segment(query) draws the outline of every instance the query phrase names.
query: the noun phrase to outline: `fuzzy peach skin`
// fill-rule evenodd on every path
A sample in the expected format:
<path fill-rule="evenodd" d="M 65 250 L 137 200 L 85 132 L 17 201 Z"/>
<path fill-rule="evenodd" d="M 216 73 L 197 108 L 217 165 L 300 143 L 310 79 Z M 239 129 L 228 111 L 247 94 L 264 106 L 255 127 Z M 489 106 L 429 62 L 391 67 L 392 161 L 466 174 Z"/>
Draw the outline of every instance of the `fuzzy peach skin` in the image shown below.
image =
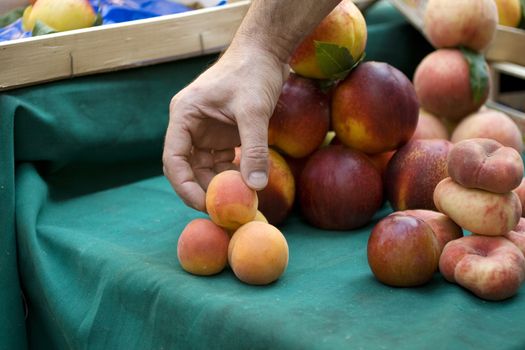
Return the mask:
<path fill-rule="evenodd" d="M 256 215 L 258 207 L 258 200 L 256 191 L 248 187 L 243 180 L 240 172 L 236 170 L 228 170 L 215 175 L 209 184 L 206 193 L 206 209 L 213 222 L 220 226 L 229 230 L 234 230 L 246 223 L 253 220 Z"/>
<path fill-rule="evenodd" d="M 449 140 L 449 134 L 447 128 L 442 120 L 431 114 L 421 109 L 420 108 L 419 114 L 418 123 L 415 131 L 411 139 L 442 139 Z"/>
<path fill-rule="evenodd" d="M 430 226 L 423 221 L 413 216 L 394 213 L 380 220 L 374 227 L 368 241 L 367 250 L 368 263 L 375 277 L 381 282 L 388 285 L 400 287 L 408 287 L 421 285 L 429 281 L 438 267 L 440 249 L 438 241 Z"/>
<path fill-rule="evenodd" d="M 470 114 L 478 110 L 487 100 L 490 87 L 490 80 L 480 99 L 474 102 L 474 96 L 471 87 L 469 66 L 467 61 L 460 50 L 456 49 L 439 49 L 429 54 L 420 62 L 415 71 L 413 81 L 415 90 L 421 106 L 425 110 L 437 117 L 445 119 L 453 122 L 458 121 Z M 486 69 L 488 72 L 488 65 Z"/>
<path fill-rule="evenodd" d="M 510 241 L 502 237 L 492 237 L 472 235 L 452 241 L 446 245 L 441 255 L 439 263 L 439 269 L 444 278 L 450 282 L 459 284 L 481 298 L 495 301 L 509 298 L 517 293 L 525 277 L 525 259 L 522 252 Z"/>
<path fill-rule="evenodd" d="M 295 196 L 295 180 L 292 172 L 285 159 L 278 153 L 270 147 L 269 152 L 269 170 L 268 183 L 265 188 L 257 193 L 259 203 L 258 208 L 264 215 L 272 225 L 277 225 L 283 222 L 289 215 L 294 204 Z"/>
<path fill-rule="evenodd" d="M 398 211 L 397 214 L 417 217 L 429 225 L 433 231 L 439 243 L 440 254 L 447 242 L 463 237 L 463 231 L 459 225 L 458 225 L 446 215 L 437 211 L 421 209 L 415 209 L 413 210 Z"/>
<path fill-rule="evenodd" d="M 275 227 L 269 224 L 258 221 L 253 221 L 242 226 L 236 231 L 231 240 L 228 249 L 228 258 L 229 264 L 238 279 L 248 284 L 259 285 L 265 285 L 273 282 L 279 278 L 285 271 L 288 264 L 289 254 L 287 242 L 282 233 Z"/>
<path fill-rule="evenodd" d="M 291 157 L 298 158 L 307 156 L 316 150 L 323 142 L 328 131 L 330 122 L 330 97 L 320 89 L 318 82 L 291 73 L 284 85 L 269 123 L 268 132 L 268 143 Z"/>
<path fill-rule="evenodd" d="M 494 0 L 497 6 L 498 14 L 498 23 L 505 26 L 516 27 L 519 25 L 522 15 L 522 11 L 521 7 L 520 0 Z"/>
<path fill-rule="evenodd" d="M 434 201 L 438 210 L 448 216 L 455 222 L 464 229 L 477 234 L 491 236 L 500 236 L 515 228 L 518 223 L 522 211 L 521 204 L 518 197 L 514 192 L 510 192 L 503 194 L 497 194 L 478 189 L 472 189 L 466 188 L 455 182 L 448 176 L 436 186 L 434 193 Z"/>
<path fill-rule="evenodd" d="M 488 109 L 468 116 L 459 123 L 454 130 L 451 136 L 451 141 L 456 143 L 462 140 L 473 138 L 488 138 L 496 140 L 505 146 L 515 148 L 520 154 L 523 150 L 523 137 L 516 123 L 507 115 L 502 112 Z"/>
<path fill-rule="evenodd" d="M 429 0 L 426 6 L 424 14 L 424 31 L 431 44 L 436 48 L 441 48 L 465 46 L 476 51 L 482 51 L 487 48 L 493 39 L 498 21 L 498 14 L 496 5 L 493 0 Z"/>
<path fill-rule="evenodd" d="M 511 191 L 519 186 L 523 177 L 524 169 L 523 162 L 520 154 L 514 149 L 510 147 L 506 147 L 494 140 L 490 139 L 477 138 L 464 140 L 456 143 L 450 151 L 448 159 L 448 172 L 450 177 L 456 182 L 465 187 L 482 189 L 490 192 L 499 193 L 505 193 Z"/>
<path fill-rule="evenodd" d="M 385 175 L 385 187 L 387 199 L 395 210 L 418 209 L 424 209 L 435 210 L 433 195 L 435 187 L 441 180 L 448 176 L 447 167 L 447 160 L 448 154 L 453 145 L 450 141 L 439 139 L 421 139 L 419 140 L 412 140 L 397 151 L 389 161 Z"/>
<path fill-rule="evenodd" d="M 410 81 L 402 72 L 386 63 L 369 61 L 361 64 L 356 68 L 341 82 L 336 86 L 332 99 L 332 125 L 337 137 L 343 144 L 368 154 L 372 154 L 395 150 L 410 140 L 417 126 L 419 111 L 419 106 L 414 88 Z"/>
<path fill-rule="evenodd" d="M 179 262 L 183 269 L 188 272 L 197 275 L 212 275 L 221 272 L 227 264 L 228 248 L 230 239 L 227 232 L 208 219 L 200 218 L 195 219 L 188 223 L 178 239 L 177 254 Z"/>
<path fill-rule="evenodd" d="M 513 190 L 518 196 L 520 200 L 520 202 L 522 206 L 522 217 L 524 217 L 525 215 L 525 178 L 523 178 L 520 183 L 520 184 L 517 188 Z"/>
<path fill-rule="evenodd" d="M 305 77 L 320 79 L 324 79 L 329 78 L 321 70 L 317 62 L 315 46 L 315 41 L 327 42 L 339 45 L 348 49 L 352 57 L 356 60 L 361 57 L 365 49 L 367 40 L 367 29 L 365 20 L 362 14 L 355 4 L 350 0 L 343 0 L 320 23 L 298 46 L 292 55 L 290 61 L 291 68 L 297 73 Z"/>
<path fill-rule="evenodd" d="M 64 31 L 90 27 L 94 25 L 96 19 L 96 15 L 91 5 L 88 0 L 39 0 L 32 6 L 27 7 L 23 15 L 23 26 L 25 31 L 32 31 L 37 20 L 58 31 Z"/>
<path fill-rule="evenodd" d="M 525 256 L 525 218 L 521 217 L 518 224 L 512 231 L 507 232 L 504 236 L 504 237 L 508 239 L 516 245 L 522 252 Z"/>

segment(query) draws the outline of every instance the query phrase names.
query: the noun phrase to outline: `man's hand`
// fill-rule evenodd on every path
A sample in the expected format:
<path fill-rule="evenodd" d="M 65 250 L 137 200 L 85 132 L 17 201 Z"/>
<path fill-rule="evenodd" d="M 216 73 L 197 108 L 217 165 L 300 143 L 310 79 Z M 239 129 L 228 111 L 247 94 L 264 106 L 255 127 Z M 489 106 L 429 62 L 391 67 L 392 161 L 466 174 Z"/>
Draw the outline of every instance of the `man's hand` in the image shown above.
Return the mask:
<path fill-rule="evenodd" d="M 175 190 L 186 204 L 198 210 L 205 211 L 205 191 L 211 179 L 216 173 L 233 168 L 234 147 L 241 145 L 241 172 L 247 184 L 258 191 L 267 185 L 268 123 L 288 73 L 288 67 L 270 53 L 253 47 L 240 50 L 230 49 L 221 57 L 219 61 L 173 98 L 170 107 L 170 118 L 166 136 L 163 158 L 164 172 Z"/>
<path fill-rule="evenodd" d="M 234 147 L 241 144 L 241 173 L 247 184 L 258 191 L 267 185 L 268 149 L 268 124 L 289 71 L 286 63 L 297 44 L 338 4 L 340 0 L 252 0 L 251 5 L 228 49 L 219 61 L 173 98 L 170 107 L 170 119 L 167 131 L 163 156 L 164 172 L 175 190 L 187 205 L 205 212 L 205 190 L 212 177 L 219 172 L 233 167 Z"/>

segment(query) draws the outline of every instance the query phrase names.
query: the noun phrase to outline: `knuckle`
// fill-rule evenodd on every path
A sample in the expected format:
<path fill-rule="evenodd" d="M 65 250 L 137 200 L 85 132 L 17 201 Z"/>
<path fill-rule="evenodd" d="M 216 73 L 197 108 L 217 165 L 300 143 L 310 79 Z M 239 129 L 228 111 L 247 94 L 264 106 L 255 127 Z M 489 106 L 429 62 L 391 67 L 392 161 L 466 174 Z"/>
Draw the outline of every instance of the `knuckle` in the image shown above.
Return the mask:
<path fill-rule="evenodd" d="M 267 158 L 269 153 L 268 148 L 269 147 L 261 145 L 259 146 L 250 146 L 242 149 L 242 155 L 245 159 L 254 160 L 262 160 Z"/>

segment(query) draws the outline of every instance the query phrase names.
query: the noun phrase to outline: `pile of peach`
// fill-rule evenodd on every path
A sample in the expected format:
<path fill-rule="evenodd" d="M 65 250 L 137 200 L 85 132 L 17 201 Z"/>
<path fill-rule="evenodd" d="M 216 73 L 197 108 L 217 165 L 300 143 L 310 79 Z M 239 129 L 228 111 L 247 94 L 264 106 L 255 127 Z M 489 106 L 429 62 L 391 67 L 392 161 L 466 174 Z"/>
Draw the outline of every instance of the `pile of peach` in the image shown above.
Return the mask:
<path fill-rule="evenodd" d="M 182 268 L 186 271 L 196 275 L 211 275 L 219 273 L 229 264 L 236 277 L 245 283 L 259 285 L 268 284 L 278 279 L 284 272 L 288 263 L 288 247 L 286 239 L 277 228 L 269 224 L 257 209 L 258 203 L 257 193 L 245 184 L 239 171 L 229 170 L 216 175 L 209 184 L 206 194 L 206 206 L 210 219 L 202 218 L 195 219 L 188 223 L 178 239 L 177 255 Z"/>
<path fill-rule="evenodd" d="M 524 167 L 520 154 L 513 148 L 503 146 L 495 140 L 479 138 L 458 142 L 450 151 L 447 162 L 449 176 L 439 182 L 434 191 L 434 202 L 440 213 L 432 211 L 412 210 L 396 212 L 381 220 L 374 228 L 368 242 L 368 260 L 372 271 L 378 280 L 386 284 L 396 286 L 415 286 L 428 282 L 438 268 L 445 279 L 458 284 L 487 300 L 500 300 L 508 298 L 517 293 L 525 278 L 525 219 L 521 218 L 522 208 L 519 196 L 514 191 L 522 182 Z M 463 230 L 471 231 L 472 235 L 463 237 Z"/>
<path fill-rule="evenodd" d="M 314 226 L 328 230 L 352 230 L 368 224 L 386 199 L 395 211 L 375 224 L 368 241 L 368 263 L 376 278 L 387 285 L 408 287 L 424 284 L 439 270 L 446 279 L 470 290 L 479 297 L 492 300 L 504 299 L 516 294 L 525 277 L 525 219 L 519 219 L 525 211 L 525 182 L 520 154 L 523 150 L 522 134 L 512 119 L 503 113 L 483 108 L 490 89 L 490 79 L 481 84 L 475 79 L 488 74 L 488 67 L 479 51 L 484 50 L 494 35 L 497 13 L 493 0 L 429 0 L 424 22 L 427 36 L 437 49 L 419 64 L 412 83 L 399 69 L 383 62 L 360 62 L 366 43 L 367 33 L 365 19 L 351 0 L 343 0 L 298 47 L 289 62 L 293 70 L 284 85 L 268 128 L 269 161 L 268 186 L 257 193 L 245 185 L 238 170 L 219 173 L 209 184 L 206 195 L 206 207 L 211 220 L 198 219 L 189 224 L 180 237 L 178 249 L 180 264 L 189 272 L 202 275 L 218 273 L 228 264 L 239 279 L 250 284 L 267 284 L 279 278 L 288 264 L 288 248 L 284 237 L 275 226 L 283 224 L 296 204 L 304 220 Z M 320 79 L 330 79 L 330 69 L 320 63 L 319 54 L 340 57 L 342 47 L 356 62 L 345 74 L 332 80 L 332 85 L 321 84 Z M 238 168 L 242 160 L 241 144 L 233 162 Z M 453 47 L 470 47 L 471 53 Z M 463 16 L 469 19 L 454 22 Z M 464 237 L 464 230 L 473 233 Z"/>

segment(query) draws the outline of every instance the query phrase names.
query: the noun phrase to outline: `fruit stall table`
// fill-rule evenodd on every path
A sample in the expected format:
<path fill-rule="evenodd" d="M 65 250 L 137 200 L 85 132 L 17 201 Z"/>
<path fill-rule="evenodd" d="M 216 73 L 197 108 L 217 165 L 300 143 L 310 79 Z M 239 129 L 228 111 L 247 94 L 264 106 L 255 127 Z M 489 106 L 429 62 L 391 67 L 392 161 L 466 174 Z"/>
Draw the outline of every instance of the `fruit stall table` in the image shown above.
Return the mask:
<path fill-rule="evenodd" d="M 367 240 L 374 223 L 392 210 L 385 204 L 368 226 L 350 232 L 325 231 L 308 226 L 296 211 L 280 227 L 289 244 L 290 259 L 287 271 L 277 282 L 267 286 L 251 286 L 238 281 L 229 269 L 211 277 L 197 277 L 184 272 L 178 264 L 176 253 L 178 235 L 189 221 L 204 215 L 185 206 L 175 194 L 162 173 L 161 154 L 170 98 L 217 58 L 214 54 L 145 67 L 72 79 L 0 93 L 0 298 L 0 349 L 38 348 L 49 349 L 171 349 L 175 348 L 276 349 L 327 349 L 356 348 L 423 349 L 427 348 L 514 349 L 525 347 L 525 289 L 509 300 L 498 302 L 484 301 L 456 285 L 447 283 L 438 272 L 427 285 L 417 288 L 391 288 L 375 280 L 367 264 L 366 251 Z M 411 78 L 416 65 L 431 48 L 400 14 L 385 2 L 379 2 L 367 12 L 369 36 L 366 59 L 385 61 L 399 68 Z"/>

